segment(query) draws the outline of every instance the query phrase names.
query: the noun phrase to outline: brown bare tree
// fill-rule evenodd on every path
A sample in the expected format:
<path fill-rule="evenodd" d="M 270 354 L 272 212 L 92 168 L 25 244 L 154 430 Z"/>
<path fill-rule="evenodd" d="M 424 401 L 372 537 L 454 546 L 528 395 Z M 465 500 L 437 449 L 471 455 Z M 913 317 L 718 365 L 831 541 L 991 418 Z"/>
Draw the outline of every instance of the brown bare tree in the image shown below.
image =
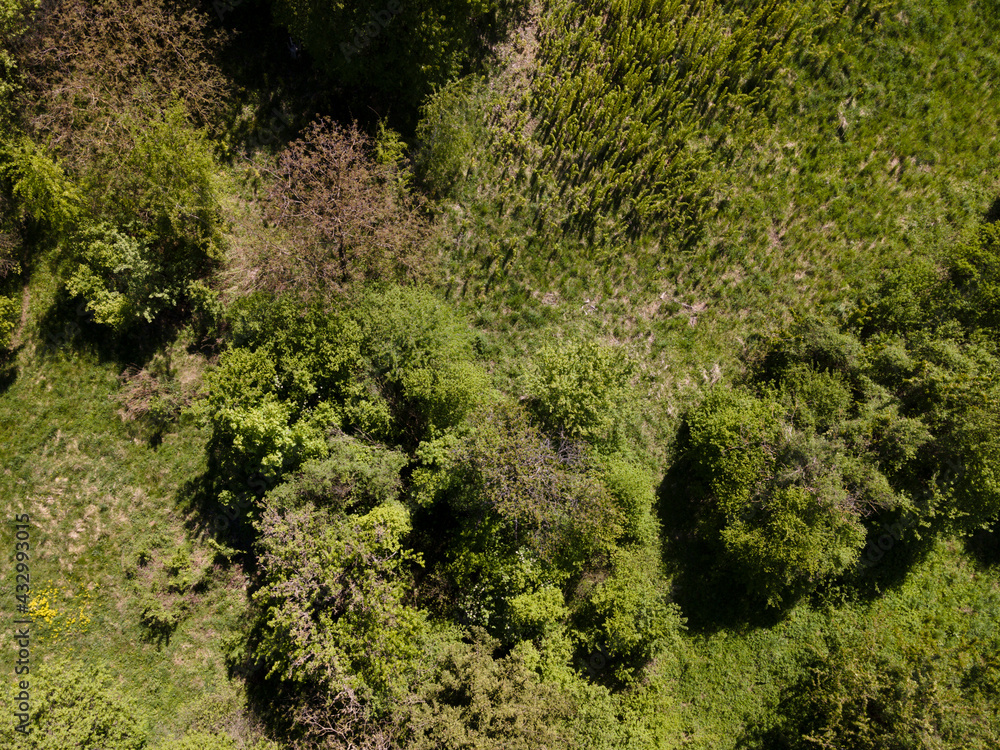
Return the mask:
<path fill-rule="evenodd" d="M 325 119 L 308 126 L 302 137 L 278 155 L 276 163 L 263 169 L 272 179 L 265 193 L 265 216 L 283 231 L 283 242 L 260 260 L 265 287 L 309 293 L 322 290 L 339 292 L 358 282 L 380 279 L 402 280 L 421 276 L 428 270 L 423 250 L 430 229 L 427 221 L 421 216 L 419 202 L 401 187 L 396 165 L 379 163 L 373 156 L 373 142 L 353 124 L 348 129 Z"/>
<path fill-rule="evenodd" d="M 137 113 L 161 110 L 176 99 L 182 101 L 186 111 L 195 123 L 205 125 L 223 104 L 224 78 L 212 61 L 218 37 L 209 31 L 207 15 L 188 0 L 43 0 L 31 26 L 18 45 L 19 65 L 28 79 L 23 102 L 28 128 L 38 140 L 46 140 L 72 171 L 94 162 L 94 156 L 122 151 L 120 141 L 128 136 L 122 121 Z"/>

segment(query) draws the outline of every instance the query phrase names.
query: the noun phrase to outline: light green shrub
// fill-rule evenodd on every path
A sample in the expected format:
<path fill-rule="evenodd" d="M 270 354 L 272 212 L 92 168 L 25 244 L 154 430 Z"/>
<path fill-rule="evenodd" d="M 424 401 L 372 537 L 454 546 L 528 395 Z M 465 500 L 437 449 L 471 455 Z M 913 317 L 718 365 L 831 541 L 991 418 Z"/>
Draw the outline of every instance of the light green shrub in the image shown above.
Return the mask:
<path fill-rule="evenodd" d="M 126 689 L 101 667 L 86 667 L 63 660 L 31 666 L 30 681 L 30 731 L 25 735 L 14 731 L 15 722 L 6 720 L 0 729 L 0 738 L 7 747 L 28 750 L 66 750 L 70 748 L 103 748 L 107 750 L 142 750 L 146 745 L 147 727 L 143 711 Z M 12 688 L 11 698 L 18 691 Z"/>
<path fill-rule="evenodd" d="M 782 422 L 783 410 L 777 402 L 768 398 L 759 399 L 744 391 L 715 388 L 686 420 L 688 433 L 681 460 L 689 472 L 686 492 L 697 507 L 707 504 L 705 510 L 698 510 L 701 533 L 721 551 L 720 567 L 744 583 L 748 591 L 776 606 L 789 596 L 816 585 L 821 578 L 845 571 L 854 563 L 866 537 L 841 471 L 837 445 L 813 433 L 800 433 Z"/>
<path fill-rule="evenodd" d="M 482 150 L 486 137 L 485 129 L 480 108 L 486 93 L 484 80 L 475 75 L 450 82 L 433 93 L 424 102 L 417 131 L 419 146 L 416 159 L 417 173 L 422 183 L 435 195 L 442 198 L 454 195 L 470 173 L 476 170 L 476 160 L 483 157 Z"/>
<path fill-rule="evenodd" d="M 632 404 L 629 382 L 634 366 L 622 351 L 587 341 L 572 341 L 542 348 L 536 365 L 525 374 L 525 387 L 531 397 L 531 406 L 546 431 L 553 436 L 563 435 L 573 439 L 582 439 L 602 447 L 610 446 L 620 441 Z"/>
<path fill-rule="evenodd" d="M 53 229 L 58 233 L 69 230 L 80 215 L 82 197 L 78 188 L 65 173 L 58 161 L 44 148 L 25 137 L 9 142 L 0 144 L 0 173 L 11 181 L 16 210 L 21 216 Z"/>
<path fill-rule="evenodd" d="M 0 296 L 0 350 L 6 349 L 10 346 L 13 334 L 17 324 L 17 316 L 20 312 L 21 305 L 19 301 L 13 298 L 4 296 Z"/>

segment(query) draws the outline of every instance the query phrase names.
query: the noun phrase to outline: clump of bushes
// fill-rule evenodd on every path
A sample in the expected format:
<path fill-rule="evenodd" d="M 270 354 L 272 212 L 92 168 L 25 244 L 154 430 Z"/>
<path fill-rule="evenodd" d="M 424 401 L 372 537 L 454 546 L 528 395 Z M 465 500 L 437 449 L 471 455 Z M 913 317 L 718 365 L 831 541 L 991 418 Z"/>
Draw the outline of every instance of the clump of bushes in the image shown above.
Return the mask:
<path fill-rule="evenodd" d="M 340 431 L 410 448 L 453 429 L 480 398 L 486 382 L 481 370 L 474 364 L 470 331 L 453 312 L 424 289 L 391 288 L 367 294 L 356 306 L 331 313 L 315 307 L 302 312 L 291 298 L 271 299 L 261 294 L 239 303 L 232 311 L 234 348 L 224 354 L 210 380 L 209 411 L 216 455 L 230 476 L 242 476 L 250 466 L 279 473 L 327 453 L 326 436 Z"/>
<path fill-rule="evenodd" d="M 990 526 L 1000 515 L 1000 432 L 1000 385 L 996 378 L 1000 357 L 996 342 L 995 280 L 1000 242 L 996 226 L 987 224 L 966 242 L 950 250 L 940 263 L 916 263 L 889 275 L 870 296 L 860 298 L 845 322 L 811 316 L 763 346 L 750 358 L 746 383 L 735 390 L 716 389 L 684 420 L 672 493 L 691 501 L 699 536 L 720 548 L 720 565 L 743 581 L 747 589 L 772 604 L 852 567 L 869 529 L 905 514 L 914 537 L 926 529 L 966 535 Z"/>
<path fill-rule="evenodd" d="M 15 721 L 4 722 L 0 735 L 7 746 L 37 750 L 61 750 L 71 747 L 101 747 L 110 750 L 141 750 L 147 745 L 148 719 L 132 697 L 123 692 L 115 679 L 102 668 L 80 666 L 62 658 L 31 667 L 31 704 L 29 714 L 29 731 L 23 735 L 15 730 Z"/>

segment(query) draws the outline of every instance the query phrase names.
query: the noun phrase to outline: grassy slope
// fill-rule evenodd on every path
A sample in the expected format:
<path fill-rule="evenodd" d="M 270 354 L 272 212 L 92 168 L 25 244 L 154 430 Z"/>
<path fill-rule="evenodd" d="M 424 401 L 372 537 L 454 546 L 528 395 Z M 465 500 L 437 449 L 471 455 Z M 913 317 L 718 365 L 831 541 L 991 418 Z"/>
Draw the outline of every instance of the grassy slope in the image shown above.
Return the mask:
<path fill-rule="evenodd" d="M 182 484 L 203 471 L 205 432 L 192 424 L 166 434 L 158 448 L 132 436 L 115 414 L 120 364 L 99 361 L 96 355 L 41 335 L 37 321 L 51 300 L 50 280 L 37 273 L 33 282 L 26 344 L 18 354 L 19 376 L 0 397 L 0 512 L 5 520 L 1 542 L 4 550 L 13 551 L 13 515 L 28 512 L 32 522 L 31 580 L 36 603 L 45 595 L 50 616 L 37 618 L 31 658 L 37 663 L 64 653 L 85 664 L 104 666 L 119 679 L 123 691 L 140 697 L 150 719 L 151 738 L 170 736 L 200 722 L 239 725 L 242 721 L 238 684 L 228 679 L 220 639 L 236 625 L 244 607 L 243 582 L 233 571 L 211 565 L 215 554 L 202 539 L 192 538 L 179 504 Z M 178 548 L 187 550 L 194 568 L 205 570 L 203 590 L 180 593 L 167 590 L 164 566 Z M 169 639 L 159 636 L 142 623 L 142 612 L 154 584 L 159 588 L 154 599 L 184 615 Z M 4 579 L 0 610 L 6 622 L 14 617 L 13 579 Z M 136 559 L 141 549 L 150 550 L 151 560 L 141 569 Z"/>
<path fill-rule="evenodd" d="M 778 330 L 796 313 L 824 306 L 835 309 L 912 254 L 937 256 L 984 219 L 1000 194 L 1000 144 L 994 124 L 1000 120 L 1000 60 L 991 29 L 996 27 L 997 9 L 988 3 L 898 2 L 884 3 L 879 27 L 855 37 L 845 23 L 831 28 L 813 50 L 799 50 L 784 72 L 774 111 L 751 145 L 729 164 L 714 164 L 718 212 L 707 223 L 701 241 L 685 251 L 661 247 L 651 256 L 648 243 L 622 247 L 619 262 L 610 268 L 596 262 L 568 240 L 553 252 L 555 260 L 540 264 L 520 255 L 516 227 L 495 218 L 495 184 L 463 185 L 444 221 L 455 228 L 448 242 L 457 261 L 452 291 L 491 340 L 500 375 L 516 383 L 517 363 L 550 338 L 577 332 L 627 346 L 641 363 L 640 387 L 647 395 L 642 449 L 662 468 L 679 413 L 710 383 L 731 378 L 739 368 L 738 356 L 750 335 Z M 770 713 L 794 679 L 819 632 L 845 627 L 894 630 L 900 643 L 939 641 L 950 659 L 957 644 L 998 636 L 992 613 L 1000 586 L 997 568 L 974 564 L 958 542 L 945 542 L 907 574 L 878 576 L 875 598 L 841 602 L 831 615 L 821 602 L 803 602 L 774 627 L 725 628 L 692 634 L 681 664 L 662 664 L 660 677 L 677 697 L 685 747 L 717 748 L 737 747 L 744 726 Z M 508 98 L 528 81 L 534 47 L 530 38 L 509 50 L 509 65 L 492 83 Z M 515 261 L 500 271 L 489 250 L 513 244 Z M 833 60 L 823 68 L 813 61 L 824 54 Z"/>
<path fill-rule="evenodd" d="M 780 327 L 794 311 L 844 302 L 849 290 L 863 287 L 910 253 L 938 253 L 981 220 L 1000 191 L 1000 146 L 994 125 L 1000 116 L 1000 100 L 993 88 L 1000 77 L 1000 60 L 990 30 L 997 11 L 983 3 L 919 3 L 902 0 L 884 5 L 876 29 L 856 29 L 846 21 L 824 25 L 825 2 L 807 6 L 801 26 L 825 29 L 806 51 L 797 46 L 774 91 L 774 112 L 732 162 L 709 164 L 717 212 L 704 222 L 701 240 L 684 250 L 649 237 L 616 246 L 612 262 L 606 265 L 583 245 L 566 236 L 542 258 L 522 226 L 497 208 L 512 201 L 498 176 L 483 168 L 475 185 L 464 185 L 444 222 L 453 229 L 447 242 L 457 263 L 451 289 L 474 310 L 480 324 L 505 336 L 514 329 L 528 339 L 513 357 L 534 349 L 536 340 L 576 328 L 631 346 L 656 385 L 652 393 L 661 399 L 677 396 L 677 390 L 731 374 L 746 336 Z M 530 37 L 513 49 L 486 102 L 517 99 L 529 84 L 535 46 Z M 505 266 L 491 254 L 505 248 L 512 259 Z"/>
<path fill-rule="evenodd" d="M 568 243 L 554 263 L 532 264 L 489 280 L 491 269 L 472 253 L 457 258 L 451 292 L 484 332 L 487 351 L 501 380 L 513 381 L 522 359 L 545 340 L 575 332 L 625 344 L 641 362 L 647 409 L 642 441 L 651 465 L 662 471 L 675 418 L 706 383 L 732 376 L 742 342 L 751 333 L 777 328 L 796 309 L 844 300 L 846 288 L 861 287 L 912 252 L 938 253 L 980 219 L 1000 190 L 996 122 L 1000 121 L 1000 100 L 993 89 L 1000 76 L 988 5 L 901 2 L 884 12 L 882 28 L 863 44 L 844 35 L 847 48 L 822 75 L 809 77 L 807 59 L 786 70 L 786 92 L 760 138 L 731 165 L 716 165 L 720 210 L 697 245 L 683 253 L 664 247 L 654 256 L 641 244 L 623 247 L 620 262 L 603 269 Z M 32 581 L 60 589 L 48 604 L 60 612 L 50 626 L 39 626 L 34 658 L 65 651 L 109 667 L 150 711 L 154 737 L 171 735 L 201 721 L 239 725 L 239 685 L 226 677 L 220 640 L 237 622 L 243 605 L 241 580 L 230 571 L 208 567 L 213 551 L 189 529 L 181 501 L 182 485 L 202 472 L 206 434 L 189 423 L 166 435 L 158 449 L 134 438 L 116 417 L 112 400 L 121 366 L 78 347 L 46 352 L 38 322 L 53 298 L 50 278 L 36 273 L 17 379 L 0 396 L 0 505 L 5 518 L 27 511 L 35 521 Z M 691 747 L 734 747 L 742 725 L 771 708 L 799 669 L 800 659 L 831 616 L 820 604 L 803 603 L 774 627 L 691 634 L 680 664 L 663 665 L 660 677 L 680 697 L 676 708 Z M 883 597 L 846 603 L 834 617 L 852 617 L 869 625 L 892 623 L 903 640 L 940 636 L 944 640 L 995 627 L 997 568 L 976 569 L 956 544 L 944 544 Z M 187 612 L 169 640 L 158 640 L 142 623 L 142 585 L 166 580 L 165 565 L 177 548 L 187 549 L 196 567 L 208 570 L 205 590 L 181 595 L 160 592 L 165 606 Z M 448 246 L 473 247 L 510 242 L 510 226 L 477 220 L 459 225 Z M 458 202 L 460 213 L 481 217 L 492 208 L 489 191 L 472 192 Z M 66 623 L 89 590 L 88 627 Z M 4 581 L 2 613 L 12 615 L 12 581 Z M 143 545 L 153 553 L 144 573 L 134 561 Z M 199 718 L 209 694 L 218 701 L 214 716 Z M 12 550 L 11 527 L 6 523 L 0 545 Z"/>

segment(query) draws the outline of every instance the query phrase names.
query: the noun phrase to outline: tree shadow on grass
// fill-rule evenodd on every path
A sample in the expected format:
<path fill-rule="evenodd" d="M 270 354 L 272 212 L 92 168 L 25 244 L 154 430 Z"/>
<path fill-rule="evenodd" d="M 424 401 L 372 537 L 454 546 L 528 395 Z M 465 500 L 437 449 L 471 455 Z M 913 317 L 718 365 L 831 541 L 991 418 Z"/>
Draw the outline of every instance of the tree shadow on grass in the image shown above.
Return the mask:
<path fill-rule="evenodd" d="M 223 470 L 210 443 L 207 449 L 209 457 L 207 470 L 183 484 L 176 493 L 175 504 L 186 518 L 186 528 L 191 535 L 210 538 L 220 546 L 216 562 L 239 564 L 247 575 L 252 575 L 256 569 L 256 556 L 254 546 L 258 534 L 254 522 L 258 516 L 261 501 L 266 493 L 278 485 L 284 478 L 284 474 L 268 474 L 255 467 L 247 467 L 237 475 Z"/>
<path fill-rule="evenodd" d="M 872 601 L 881 597 L 888 591 L 902 586 L 912 569 L 928 556 L 934 545 L 934 538 L 927 531 L 919 538 L 898 515 L 887 515 L 872 520 L 867 524 L 868 530 L 865 545 L 862 549 L 856 565 L 836 579 L 835 583 L 850 592 L 855 599 L 862 601 Z"/>
<path fill-rule="evenodd" d="M 981 568 L 1000 568 L 1000 522 L 996 522 L 991 528 L 978 530 L 965 540 L 965 550 Z"/>
<path fill-rule="evenodd" d="M 703 509 L 695 499 L 699 493 L 690 491 L 686 469 L 676 463 L 665 476 L 657 491 L 657 510 L 664 529 L 664 562 L 674 586 L 672 596 L 686 618 L 688 629 L 693 632 L 710 633 L 723 629 L 769 628 L 781 621 L 799 598 L 793 591 L 779 606 L 768 606 L 767 602 L 749 592 L 737 574 L 720 555 L 719 547 L 705 538 L 705 528 L 698 528 Z"/>
<path fill-rule="evenodd" d="M 985 214 L 984 219 L 984 223 L 994 223 L 1000 221 L 1000 198 L 997 198 L 992 204 Z"/>
<path fill-rule="evenodd" d="M 17 356 L 23 347 L 23 344 L 15 348 L 4 351 L 0 351 L 0 395 L 6 393 L 16 381 L 18 376 L 18 368 L 16 362 Z"/>
<path fill-rule="evenodd" d="M 65 288 L 61 288 L 52 303 L 39 320 L 39 350 L 43 356 L 56 356 L 59 351 L 90 352 L 102 363 L 112 362 L 123 368 L 129 365 L 142 367 L 175 336 L 181 321 L 180 317 L 163 317 L 152 322 L 133 325 L 119 332 L 114 331 L 111 327 L 97 323 L 85 300 L 70 294 Z"/>

